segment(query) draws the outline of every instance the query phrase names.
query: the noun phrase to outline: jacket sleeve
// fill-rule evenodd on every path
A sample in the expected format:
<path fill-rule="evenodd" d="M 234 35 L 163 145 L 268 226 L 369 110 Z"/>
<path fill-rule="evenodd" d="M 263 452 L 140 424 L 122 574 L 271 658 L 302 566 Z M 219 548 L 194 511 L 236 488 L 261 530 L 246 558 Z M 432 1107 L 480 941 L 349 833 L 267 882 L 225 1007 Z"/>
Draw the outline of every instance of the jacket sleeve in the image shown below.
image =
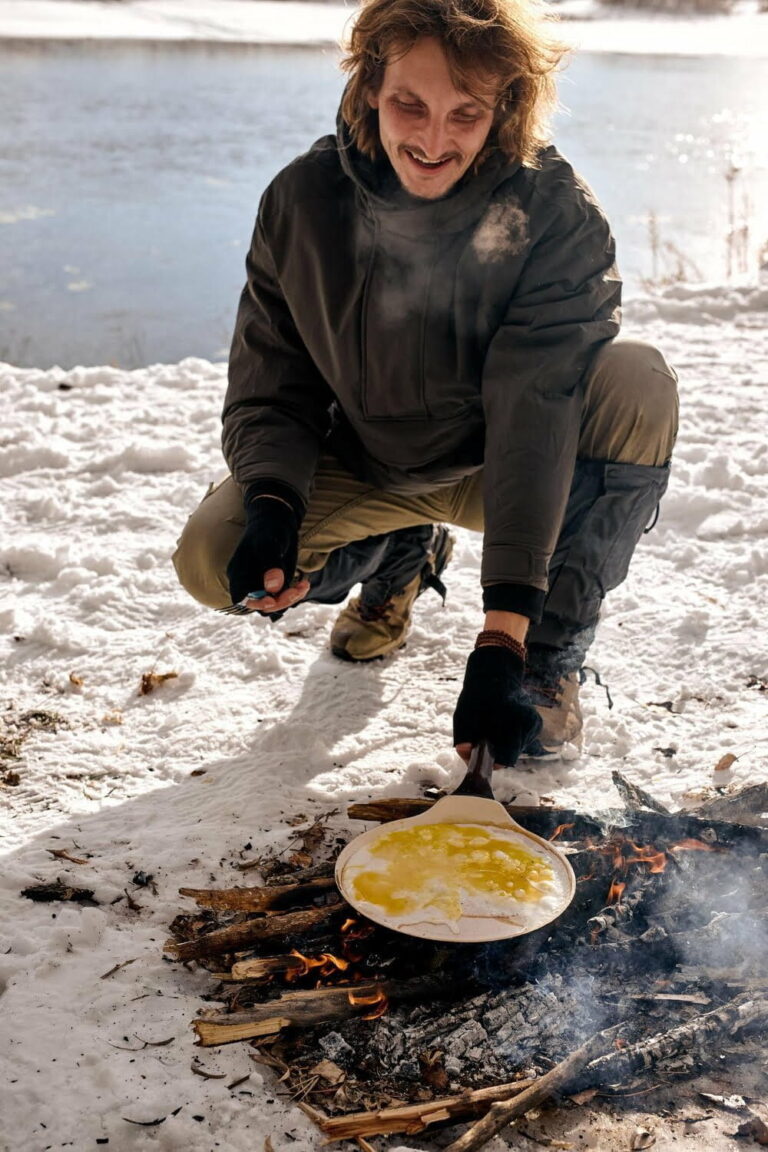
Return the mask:
<path fill-rule="evenodd" d="M 579 436 L 584 378 L 598 348 L 619 331 L 620 283 L 615 265 L 615 246 L 604 216 L 585 187 L 578 184 L 552 191 L 535 215 L 548 221 L 533 243 L 503 322 L 490 343 L 483 370 L 483 401 L 486 425 L 484 477 L 485 533 L 481 576 L 485 609 L 498 608 L 540 619 L 548 584 L 548 565 L 558 537 L 573 476 Z"/>
<path fill-rule="evenodd" d="M 275 480 L 290 487 L 305 506 L 317 464 L 321 446 L 330 426 L 331 391 L 313 362 L 299 334 L 290 309 L 282 293 L 265 223 L 267 194 L 262 201 L 246 265 L 248 278 L 240 300 L 229 359 L 229 380 L 223 412 L 222 450 L 235 480 L 245 489 L 257 481 Z"/>

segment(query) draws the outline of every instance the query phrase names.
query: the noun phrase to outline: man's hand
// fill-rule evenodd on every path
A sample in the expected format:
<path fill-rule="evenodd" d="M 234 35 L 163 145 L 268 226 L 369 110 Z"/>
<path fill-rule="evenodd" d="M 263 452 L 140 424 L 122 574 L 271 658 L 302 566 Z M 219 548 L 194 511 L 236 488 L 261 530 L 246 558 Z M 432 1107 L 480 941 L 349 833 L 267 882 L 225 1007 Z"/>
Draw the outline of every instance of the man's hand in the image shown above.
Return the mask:
<path fill-rule="evenodd" d="M 501 766 L 513 767 L 521 753 L 541 729 L 541 718 L 522 689 L 524 662 L 519 655 L 505 647 L 488 645 L 474 649 L 468 658 L 463 685 L 453 717 L 454 744 L 461 757 L 468 761 L 472 748 L 484 740 L 488 743 L 496 763 Z"/>
<path fill-rule="evenodd" d="M 233 604 L 243 603 L 246 607 L 265 615 L 282 611 L 300 601 L 309 591 L 309 582 L 305 579 L 291 586 L 295 570 L 298 550 L 298 518 L 291 506 L 280 497 L 257 496 L 246 505 L 246 529 L 226 569 Z M 266 592 L 263 597 L 249 598 L 249 592 Z"/>

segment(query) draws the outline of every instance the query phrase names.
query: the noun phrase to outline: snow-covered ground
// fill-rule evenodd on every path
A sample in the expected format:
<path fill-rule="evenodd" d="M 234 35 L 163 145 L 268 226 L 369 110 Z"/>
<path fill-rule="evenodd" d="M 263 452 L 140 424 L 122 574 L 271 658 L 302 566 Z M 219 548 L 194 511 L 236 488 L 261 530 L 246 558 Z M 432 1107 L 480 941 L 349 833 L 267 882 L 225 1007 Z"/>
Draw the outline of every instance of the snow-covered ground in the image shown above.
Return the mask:
<path fill-rule="evenodd" d="M 156 1148 L 195 1152 L 260 1150 L 269 1134 L 276 1152 L 309 1152 L 322 1144 L 318 1134 L 239 1045 L 199 1053 L 203 1069 L 225 1077 L 210 1081 L 194 1073 L 190 1024 L 208 979 L 160 959 L 168 924 L 184 903 L 177 888 L 240 881 L 234 862 L 286 846 L 302 814 L 307 820 L 338 806 L 335 827 L 346 829 L 346 801 L 374 795 L 414 795 L 426 784 L 453 785 L 461 771 L 450 745 L 450 719 L 464 662 L 481 618 L 478 585 L 480 537 L 460 532 L 445 609 L 432 593 L 419 600 L 415 629 L 405 651 L 375 667 L 339 664 L 326 649 L 334 608 L 300 606 L 277 624 L 215 615 L 189 600 L 175 582 L 169 556 L 184 519 L 222 468 L 217 441 L 225 367 L 190 360 L 131 372 L 106 368 L 40 371 L 0 366 L 4 418 L 0 433 L 0 606 L 5 737 L 26 712 L 56 713 L 57 727 L 32 729 L 16 760 L 0 760 L 3 779 L 0 974 L 4 1025 L 0 1145 L 15 1152 L 65 1147 Z M 591 661 L 610 685 L 615 707 L 592 682 L 582 690 L 586 721 L 584 755 L 570 762 L 496 774 L 499 797 L 549 795 L 559 803 L 593 809 L 619 803 L 609 778 L 616 767 L 668 804 L 692 804 L 715 787 L 768 779 L 768 441 L 764 432 L 768 385 L 768 289 L 678 289 L 665 298 L 631 302 L 626 330 L 658 342 L 681 373 L 682 425 L 672 481 L 658 526 L 641 542 L 629 580 L 610 597 Z M 97 906 L 32 903 L 18 895 L 24 886 L 57 877 L 94 890 Z M 141 677 L 149 672 L 178 674 L 144 696 L 137 694 Z M 726 752 L 739 756 L 730 772 L 713 771 Z M 152 873 L 156 890 L 133 883 L 137 872 Z M 51 849 L 63 849 L 84 864 L 53 857 Z M 164 1118 L 156 1128 L 132 1124 Z M 130 910 L 126 888 L 142 911 Z"/>
<path fill-rule="evenodd" d="M 120 4 L 105 0 L 0 0 L 0 37 L 62 39 L 124 39 L 178 41 L 190 40 L 277 44 L 338 43 L 356 5 L 292 0 L 125 0 Z M 646 54 L 768 56 L 768 13 L 758 13 L 753 4 L 742 4 L 743 10 L 733 16 L 687 17 L 655 16 L 639 10 L 617 13 L 589 0 L 567 0 L 560 8 L 563 14 L 562 35 L 569 42 L 585 51 L 629 52 Z"/>

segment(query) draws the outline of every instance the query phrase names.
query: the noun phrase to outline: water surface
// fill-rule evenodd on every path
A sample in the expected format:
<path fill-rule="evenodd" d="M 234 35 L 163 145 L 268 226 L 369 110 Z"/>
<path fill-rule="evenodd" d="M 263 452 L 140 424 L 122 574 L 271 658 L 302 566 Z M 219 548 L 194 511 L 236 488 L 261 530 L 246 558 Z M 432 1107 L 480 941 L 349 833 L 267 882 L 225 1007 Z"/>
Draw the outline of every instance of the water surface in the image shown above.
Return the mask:
<path fill-rule="evenodd" d="M 51 43 L 0 43 L 0 358 L 28 366 L 112 363 L 128 367 L 195 356 L 225 357 L 243 277 L 243 263 L 260 194 L 272 175 L 333 126 L 342 83 L 333 50 L 269 48 L 248 45 Z M 761 60 L 585 54 L 573 61 L 560 87 L 566 111 L 559 115 L 556 142 L 591 184 L 609 214 L 618 239 L 620 264 L 631 290 L 652 271 L 647 214 L 658 214 L 662 245 L 669 241 L 707 277 L 721 279 L 725 270 L 729 186 L 740 216 L 742 193 L 750 195 L 751 246 L 768 237 L 768 183 L 764 158 L 768 153 L 768 70 Z M 724 177 L 734 157 L 743 168 L 730 186 Z M 659 261 L 658 274 L 672 268 L 678 257 L 670 254 Z"/>

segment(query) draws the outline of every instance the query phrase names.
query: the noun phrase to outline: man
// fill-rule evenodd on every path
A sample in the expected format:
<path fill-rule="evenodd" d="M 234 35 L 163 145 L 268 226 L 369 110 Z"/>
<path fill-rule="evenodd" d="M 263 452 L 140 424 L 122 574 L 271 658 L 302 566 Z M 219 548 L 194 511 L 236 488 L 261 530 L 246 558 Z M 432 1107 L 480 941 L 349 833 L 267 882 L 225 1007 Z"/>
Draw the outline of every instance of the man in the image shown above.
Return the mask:
<path fill-rule="evenodd" d="M 590 192 L 546 139 L 546 116 L 553 102 L 553 74 L 561 56 L 526 0 L 363 0 L 344 65 L 349 75 L 335 137 L 324 137 L 277 176 L 261 200 L 232 347 L 222 446 L 233 475 L 210 493 L 184 530 L 175 561 L 182 584 L 204 605 L 277 615 L 303 599 L 339 604 L 358 581 L 362 593 L 343 610 L 332 633 L 331 650 L 342 659 L 365 660 L 386 655 L 404 644 L 416 598 L 428 585 L 437 586 L 452 549 L 443 521 L 485 532 L 481 577 L 485 625 L 468 660 L 454 719 L 454 742 L 463 757 L 487 740 L 499 765 L 513 765 L 519 757 L 557 755 L 580 735 L 579 676 L 605 594 L 625 577 L 632 552 L 666 488 L 677 415 L 675 376 L 655 348 L 618 340 L 620 289 L 609 228 Z"/>

